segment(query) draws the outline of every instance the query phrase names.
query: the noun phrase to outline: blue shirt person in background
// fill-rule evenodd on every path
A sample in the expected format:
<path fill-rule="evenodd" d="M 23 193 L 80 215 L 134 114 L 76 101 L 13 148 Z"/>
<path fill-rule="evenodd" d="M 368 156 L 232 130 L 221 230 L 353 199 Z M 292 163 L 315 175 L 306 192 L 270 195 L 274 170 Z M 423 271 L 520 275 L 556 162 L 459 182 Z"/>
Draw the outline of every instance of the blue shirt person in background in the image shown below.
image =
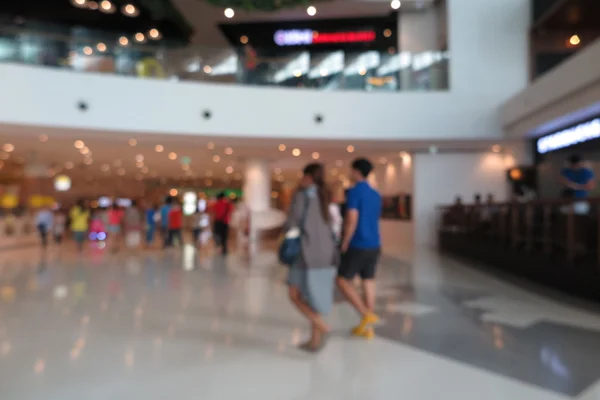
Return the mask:
<path fill-rule="evenodd" d="M 561 181 L 565 187 L 565 192 L 569 197 L 577 199 L 583 199 L 588 197 L 589 191 L 595 189 L 595 176 L 593 171 L 584 164 L 582 158 L 577 155 L 572 155 L 568 161 L 568 166 L 561 170 Z"/>
<path fill-rule="evenodd" d="M 42 246 L 43 248 L 47 248 L 47 235 L 51 230 L 53 226 L 54 217 L 52 212 L 46 207 L 42 207 L 38 212 L 35 218 L 35 223 L 39 232 Z"/>
<path fill-rule="evenodd" d="M 157 222 L 161 217 L 159 214 L 158 207 L 153 205 L 146 209 L 145 213 L 146 231 L 146 243 L 148 247 L 152 244 L 156 230 L 156 226 Z"/>
<path fill-rule="evenodd" d="M 380 254 L 381 240 L 380 241 L 379 221 L 382 210 L 382 200 L 380 194 L 368 184 L 367 179 L 373 169 L 373 165 L 368 159 L 356 159 L 352 164 L 351 176 L 355 186 L 347 192 L 345 226 L 341 248 L 343 254 L 336 281 L 339 289 L 362 317 L 361 323 L 352 330 L 353 335 L 370 339 L 374 337 L 374 330 L 373 325 L 377 323 L 379 318 L 374 312 L 376 294 L 375 279 L 376 269 Z M 360 276 L 362 280 L 364 299 L 357 292 L 352 282 L 356 275 Z"/>
<path fill-rule="evenodd" d="M 173 201 L 173 197 L 167 197 L 163 205 L 161 206 L 160 211 L 161 234 L 163 239 L 163 247 L 167 248 L 170 244 L 168 238 L 168 227 L 169 217 L 168 217 L 171 207 Z"/>

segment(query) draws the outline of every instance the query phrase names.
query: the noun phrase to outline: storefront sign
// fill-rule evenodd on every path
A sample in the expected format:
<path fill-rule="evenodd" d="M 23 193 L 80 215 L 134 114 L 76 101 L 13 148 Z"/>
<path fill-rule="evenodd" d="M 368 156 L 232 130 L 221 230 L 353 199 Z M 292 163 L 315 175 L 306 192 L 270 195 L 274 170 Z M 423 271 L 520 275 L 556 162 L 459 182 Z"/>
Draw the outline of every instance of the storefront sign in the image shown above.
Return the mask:
<path fill-rule="evenodd" d="M 596 119 L 580 124 L 571 128 L 565 129 L 538 139 L 537 144 L 537 150 L 539 154 L 543 154 L 572 146 L 577 144 L 586 142 L 595 139 L 600 138 L 600 118 L 596 118 Z"/>
<path fill-rule="evenodd" d="M 370 30 L 364 31 L 327 32 L 320 32 L 309 29 L 295 29 L 291 30 L 279 30 L 274 33 L 274 41 L 279 46 L 301 46 L 321 44 L 331 44 L 360 43 L 373 42 L 376 37 L 375 32 Z"/>

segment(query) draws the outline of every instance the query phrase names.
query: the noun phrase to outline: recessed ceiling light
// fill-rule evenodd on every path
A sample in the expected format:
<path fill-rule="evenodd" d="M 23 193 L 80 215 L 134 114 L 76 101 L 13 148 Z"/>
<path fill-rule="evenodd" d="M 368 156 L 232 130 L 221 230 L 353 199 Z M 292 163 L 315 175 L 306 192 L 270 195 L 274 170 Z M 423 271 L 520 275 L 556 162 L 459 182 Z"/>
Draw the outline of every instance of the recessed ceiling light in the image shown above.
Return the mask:
<path fill-rule="evenodd" d="M 209 74 L 212 72 L 212 68 L 208 65 L 205 65 L 203 68 L 204 73 Z"/>
<path fill-rule="evenodd" d="M 295 70 L 293 73 L 295 77 L 301 77 L 302 75 L 302 71 L 300 70 Z"/>
<path fill-rule="evenodd" d="M 100 3 L 100 7 L 101 11 L 108 13 L 111 13 L 115 11 L 115 8 L 113 4 L 108 0 L 104 0 Z"/>
<path fill-rule="evenodd" d="M 83 141 L 79 140 L 78 140 L 74 142 L 74 147 L 78 149 L 82 149 L 85 145 Z"/>
<path fill-rule="evenodd" d="M 99 43 L 98 43 L 96 47 L 98 51 L 103 52 L 104 52 L 108 49 L 107 48 L 106 44 L 105 44 L 101 42 Z"/>
<path fill-rule="evenodd" d="M 73 168 L 74 166 L 73 162 L 67 161 L 64 165 L 65 169 L 69 170 Z"/>
<path fill-rule="evenodd" d="M 80 149 L 80 153 L 83 155 L 85 155 L 89 153 L 90 151 L 88 147 L 84 147 Z"/>
<path fill-rule="evenodd" d="M 119 38 L 119 44 L 122 46 L 127 46 L 129 43 L 129 39 L 127 37 L 123 36 Z"/>
<path fill-rule="evenodd" d="M 89 46 L 85 46 L 83 49 L 83 53 L 88 56 L 93 54 L 93 49 Z"/>
<path fill-rule="evenodd" d="M 126 170 L 124 168 L 120 168 L 117 170 L 117 174 L 121 176 L 124 176 L 126 174 Z"/>
<path fill-rule="evenodd" d="M 286 145 L 282 144 L 281 143 L 278 147 L 279 151 L 283 151 L 282 152 L 286 150 Z"/>
<path fill-rule="evenodd" d="M 148 33 L 151 39 L 155 40 L 159 40 L 162 36 L 161 32 L 158 29 L 154 28 L 148 32 Z"/>
<path fill-rule="evenodd" d="M 3 149 L 4 151 L 9 153 L 13 151 L 14 151 L 15 147 L 13 144 L 7 143 L 3 145 Z"/>
<path fill-rule="evenodd" d="M 400 8 L 401 6 L 401 1 L 399 0 L 392 0 L 390 4 L 392 9 L 396 10 Z"/>
<path fill-rule="evenodd" d="M 309 16 L 312 16 L 316 15 L 317 11 L 316 7 L 312 6 L 309 6 L 306 11 Z"/>
<path fill-rule="evenodd" d="M 312 154 L 312 158 L 316 160 L 319 159 L 320 155 L 318 152 L 313 152 Z"/>
<path fill-rule="evenodd" d="M 233 173 L 233 169 L 234 170 L 232 166 L 227 166 L 225 170 L 227 174 L 229 174 Z"/>
<path fill-rule="evenodd" d="M 229 155 L 233 154 L 233 149 L 231 147 L 227 147 L 224 152 L 225 152 L 225 154 Z"/>
<path fill-rule="evenodd" d="M 348 145 L 346 149 L 348 153 L 353 153 L 355 150 L 354 146 L 352 145 Z"/>
<path fill-rule="evenodd" d="M 387 28 L 389 29 L 385 29 L 383 32 L 384 37 L 388 37 L 387 38 L 391 37 L 392 33 L 391 29 Z"/>
<path fill-rule="evenodd" d="M 87 0 L 72 0 L 71 3 L 75 6 L 81 8 L 85 8 L 89 5 L 87 5 Z"/>
<path fill-rule="evenodd" d="M 362 76 L 366 75 L 367 71 L 366 68 L 362 67 L 359 70 L 359 74 Z"/>
<path fill-rule="evenodd" d="M 218 163 L 216 162 L 220 162 L 220 156 L 218 155 L 214 155 L 212 159 L 213 159 L 213 162 Z"/>
<path fill-rule="evenodd" d="M 215 144 L 213 142 L 209 142 L 207 145 L 207 147 L 209 150 L 213 150 L 215 148 Z"/>
<path fill-rule="evenodd" d="M 135 40 L 140 43 L 144 42 L 146 39 L 144 34 L 140 32 L 139 32 L 135 34 Z"/>
<path fill-rule="evenodd" d="M 42 142 L 47 142 L 48 140 L 48 135 L 44 134 L 43 134 L 39 136 L 39 140 Z"/>
<path fill-rule="evenodd" d="M 98 3 L 95 1 L 89 1 L 88 4 L 87 3 L 89 9 L 93 10 L 97 10 L 98 8 Z"/>
<path fill-rule="evenodd" d="M 134 5 L 130 4 L 127 4 L 122 7 L 122 11 L 124 15 L 131 17 L 135 17 L 139 15 L 139 10 Z"/>
<path fill-rule="evenodd" d="M 292 150 L 292 154 L 295 156 L 300 156 L 301 152 L 300 149 L 296 148 Z"/>
<path fill-rule="evenodd" d="M 84 164 L 89 165 L 91 165 L 93 163 L 93 159 L 91 158 L 85 158 L 84 160 Z"/>
<path fill-rule="evenodd" d="M 226 18 L 233 18 L 235 14 L 234 10 L 231 8 L 227 8 L 224 10 L 224 14 Z"/>
<path fill-rule="evenodd" d="M 178 192 L 178 190 L 173 188 L 173 190 L 172 188 L 169 192 L 170 196 L 175 197 L 173 196 L 177 196 Z"/>
<path fill-rule="evenodd" d="M 502 149 L 502 147 L 500 145 L 496 144 L 492 146 L 492 152 L 497 153 L 499 153 Z"/>
<path fill-rule="evenodd" d="M 141 154 L 137 154 L 135 158 L 136 162 L 143 162 L 144 160 L 144 156 Z"/>
<path fill-rule="evenodd" d="M 171 152 L 170 154 L 169 152 L 168 158 L 171 160 L 176 160 L 177 158 L 177 154 L 175 152 Z"/>
<path fill-rule="evenodd" d="M 128 140 L 128 144 L 133 147 L 137 145 L 137 140 L 134 138 L 132 138 Z"/>
<path fill-rule="evenodd" d="M 240 42 L 243 44 L 247 44 L 249 40 L 247 36 L 246 35 L 242 35 L 240 38 Z"/>
<path fill-rule="evenodd" d="M 136 163 L 136 167 L 139 168 L 145 167 L 144 166 L 144 162 L 141 162 L 137 161 Z"/>
<path fill-rule="evenodd" d="M 161 145 L 156 145 L 155 147 L 155 151 L 161 153 L 159 152 L 163 152 L 164 151 L 164 147 Z"/>

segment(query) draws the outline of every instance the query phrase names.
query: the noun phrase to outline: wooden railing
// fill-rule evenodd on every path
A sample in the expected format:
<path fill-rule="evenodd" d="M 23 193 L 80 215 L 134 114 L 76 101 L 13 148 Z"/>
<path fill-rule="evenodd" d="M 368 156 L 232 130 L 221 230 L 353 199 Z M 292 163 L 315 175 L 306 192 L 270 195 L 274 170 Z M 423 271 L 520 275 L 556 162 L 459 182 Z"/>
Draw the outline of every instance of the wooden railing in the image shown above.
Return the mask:
<path fill-rule="evenodd" d="M 579 202 L 553 201 L 539 201 L 524 203 L 512 203 L 444 206 L 439 208 L 439 247 L 441 251 L 472 260 L 480 264 L 485 265 L 575 294 L 600 301 L 600 199 L 587 199 Z"/>

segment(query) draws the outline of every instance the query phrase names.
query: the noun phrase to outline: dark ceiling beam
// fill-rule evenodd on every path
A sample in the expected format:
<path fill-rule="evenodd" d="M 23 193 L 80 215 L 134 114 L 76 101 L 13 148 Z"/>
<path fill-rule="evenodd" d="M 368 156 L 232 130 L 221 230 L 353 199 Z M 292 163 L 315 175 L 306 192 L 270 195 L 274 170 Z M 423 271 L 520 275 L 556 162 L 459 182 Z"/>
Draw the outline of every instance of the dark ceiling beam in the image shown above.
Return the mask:
<path fill-rule="evenodd" d="M 535 30 L 541 26 L 571 0 L 558 0 L 551 6 L 532 24 L 531 31 Z"/>

